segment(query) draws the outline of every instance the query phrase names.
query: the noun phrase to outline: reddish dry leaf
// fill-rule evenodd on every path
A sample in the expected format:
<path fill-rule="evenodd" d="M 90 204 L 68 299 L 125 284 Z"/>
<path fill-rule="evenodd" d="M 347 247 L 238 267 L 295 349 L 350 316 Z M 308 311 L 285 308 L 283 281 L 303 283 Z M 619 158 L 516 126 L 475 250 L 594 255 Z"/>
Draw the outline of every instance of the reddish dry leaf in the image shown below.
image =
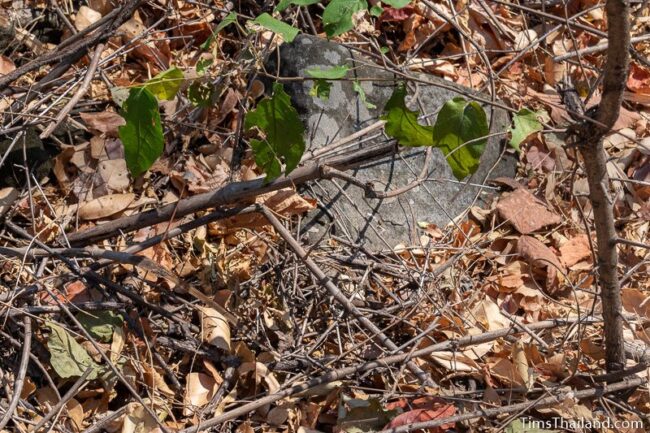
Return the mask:
<path fill-rule="evenodd" d="M 554 170 L 555 166 L 555 161 L 551 153 L 535 145 L 531 145 L 528 149 L 526 153 L 526 160 L 533 170 L 537 170 L 542 169 L 546 172 L 550 172 Z"/>
<path fill-rule="evenodd" d="M 414 15 L 414 10 L 413 6 L 407 5 L 408 6 L 398 9 L 391 7 L 385 7 L 381 15 L 378 20 L 378 25 L 384 22 L 401 22 L 407 20 L 410 16 Z"/>
<path fill-rule="evenodd" d="M 14 71 L 16 67 L 14 63 L 10 58 L 3 56 L 0 55 L 0 76 L 7 74 Z"/>
<path fill-rule="evenodd" d="M 521 236 L 518 241 L 516 250 L 518 255 L 529 262 L 533 270 L 541 271 L 546 277 L 546 291 L 550 294 L 554 294 L 557 289 L 555 282 L 558 270 L 564 273 L 565 269 L 556 256 L 548 247 L 538 240 L 529 236 Z"/>
<path fill-rule="evenodd" d="M 514 364 L 507 359 L 503 358 L 499 358 L 488 362 L 488 370 L 491 376 L 495 377 L 503 384 L 508 387 L 520 387 L 525 386 L 524 378 L 521 377 L 520 373 Z"/>
<path fill-rule="evenodd" d="M 392 420 L 384 429 L 390 429 L 408 425 L 415 423 L 436 420 L 442 420 L 454 416 L 456 412 L 455 406 L 444 402 L 444 400 L 438 399 L 428 403 L 429 408 L 419 408 L 408 411 L 399 415 Z M 455 423 L 446 423 L 438 427 L 431 429 L 426 430 L 432 433 L 442 433 L 447 430 L 454 427 Z"/>
<path fill-rule="evenodd" d="M 173 33 L 177 37 L 173 45 L 173 48 L 180 48 L 189 43 L 193 44 L 194 46 L 198 46 L 207 40 L 212 34 L 212 30 L 209 24 L 205 20 L 197 22 L 191 22 L 183 21 L 180 25 L 173 28 Z"/>
<path fill-rule="evenodd" d="M 636 93 L 645 94 L 650 94 L 650 72 L 647 68 L 637 65 L 634 61 L 630 65 L 630 71 L 628 77 L 627 83 L 627 87 L 632 91 Z"/>
<path fill-rule="evenodd" d="M 624 309 L 639 316 L 640 318 L 650 319 L 650 297 L 644 292 L 638 289 L 629 288 L 621 290 L 622 303 Z"/>
<path fill-rule="evenodd" d="M 503 194 L 496 207 L 499 217 L 504 220 L 509 222 L 520 234 L 529 234 L 547 226 L 560 223 L 561 219 L 557 214 L 550 212 L 544 204 L 543 204 L 529 192 L 523 188 L 519 188 L 512 192 Z"/>
<path fill-rule="evenodd" d="M 495 283 L 499 292 L 506 293 L 511 293 L 515 291 L 524 284 L 523 278 L 527 267 L 526 264 L 520 261 L 514 261 L 505 268 L 500 270 L 497 274 L 487 277 L 486 281 Z"/>
<path fill-rule="evenodd" d="M 562 262 L 566 267 L 570 267 L 583 260 L 591 256 L 591 251 L 588 236 L 585 234 L 574 237 L 559 248 Z"/>

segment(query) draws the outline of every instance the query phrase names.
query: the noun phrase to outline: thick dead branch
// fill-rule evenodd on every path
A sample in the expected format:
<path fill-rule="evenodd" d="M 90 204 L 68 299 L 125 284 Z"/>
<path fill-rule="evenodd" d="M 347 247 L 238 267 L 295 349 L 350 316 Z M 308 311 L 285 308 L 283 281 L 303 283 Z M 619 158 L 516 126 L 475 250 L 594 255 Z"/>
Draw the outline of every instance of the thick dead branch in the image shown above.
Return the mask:
<path fill-rule="evenodd" d="M 327 166 L 339 169 L 347 169 L 387 154 L 395 149 L 395 143 L 389 142 L 367 148 L 345 155 L 338 156 L 321 163 L 316 163 L 297 168 L 287 176 L 283 176 L 268 183 L 263 177 L 254 180 L 230 183 L 217 190 L 196 195 L 161 207 L 153 210 L 117 219 L 85 231 L 69 234 L 68 239 L 72 245 L 85 245 L 114 236 L 122 232 L 131 231 L 166 221 L 170 221 L 173 217 L 178 218 L 209 208 L 232 204 L 249 200 L 263 194 L 289 187 L 294 187 L 322 177 L 322 167 Z"/>

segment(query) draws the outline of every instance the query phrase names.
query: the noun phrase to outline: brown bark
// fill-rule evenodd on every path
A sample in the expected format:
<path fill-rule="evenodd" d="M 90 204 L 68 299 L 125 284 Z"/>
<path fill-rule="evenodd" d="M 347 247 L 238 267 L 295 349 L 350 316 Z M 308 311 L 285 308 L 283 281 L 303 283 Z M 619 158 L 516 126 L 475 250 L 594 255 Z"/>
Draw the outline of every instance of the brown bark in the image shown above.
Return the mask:
<path fill-rule="evenodd" d="M 608 24 L 608 41 L 607 58 L 604 74 L 602 99 L 594 118 L 596 122 L 587 122 L 578 128 L 580 135 L 578 142 L 588 180 L 592 207 L 597 238 L 598 278 L 601 293 L 606 351 L 606 364 L 608 372 L 621 371 L 625 365 L 621 295 L 617 271 L 618 260 L 616 243 L 617 235 L 614 222 L 613 205 L 613 198 L 610 193 L 606 163 L 608 158 L 603 145 L 603 136 L 611 130 L 619 116 L 629 65 L 629 6 L 625 0 L 607 0 L 606 9 Z"/>

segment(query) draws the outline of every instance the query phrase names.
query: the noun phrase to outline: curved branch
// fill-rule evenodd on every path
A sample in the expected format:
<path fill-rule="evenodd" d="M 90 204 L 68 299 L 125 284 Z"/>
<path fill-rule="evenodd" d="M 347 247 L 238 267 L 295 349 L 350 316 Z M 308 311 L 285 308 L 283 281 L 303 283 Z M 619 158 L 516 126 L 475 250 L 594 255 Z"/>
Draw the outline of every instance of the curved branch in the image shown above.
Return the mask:
<path fill-rule="evenodd" d="M 19 402 L 23 387 L 31 351 L 31 339 L 32 335 L 31 324 L 31 316 L 25 316 L 23 320 L 24 328 L 24 337 L 22 354 L 18 370 L 15 378 L 12 398 L 10 403 L 0 422 L 0 431 L 2 431 L 10 419 L 12 419 L 14 412 Z"/>

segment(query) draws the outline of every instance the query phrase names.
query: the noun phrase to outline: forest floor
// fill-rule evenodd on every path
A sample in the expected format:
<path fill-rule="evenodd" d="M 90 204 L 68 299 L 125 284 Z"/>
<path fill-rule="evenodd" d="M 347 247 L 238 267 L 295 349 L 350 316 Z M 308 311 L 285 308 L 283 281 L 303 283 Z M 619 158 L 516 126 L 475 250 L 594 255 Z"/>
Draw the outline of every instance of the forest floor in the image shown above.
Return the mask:
<path fill-rule="evenodd" d="M 650 344 L 650 287 L 648 226 L 650 222 L 650 40 L 647 36 L 650 9 L 645 2 L 633 2 L 633 57 L 621 117 L 606 142 L 619 243 L 619 261 L 629 368 L 616 376 L 606 376 L 592 217 L 586 181 L 578 155 L 562 141 L 573 110 L 558 88 L 567 88 L 589 107 L 597 104 L 607 31 L 602 0 L 532 2 L 441 0 L 365 2 L 332 0 L 354 10 L 336 11 L 315 1 L 126 1 L 117 8 L 110 0 L 86 2 L 6 1 L 0 14 L 1 173 L 5 187 L 0 187 L 0 341 L 6 348 L 0 355 L 0 430 L 79 432 L 219 431 L 348 432 L 370 431 L 645 432 L 650 427 L 646 344 Z M 471 207 L 464 218 L 443 228 L 422 221 L 419 245 L 394 245 L 393 251 L 371 252 L 334 238 L 312 250 L 299 241 L 300 219 L 315 207 L 314 199 L 280 178 L 265 184 L 248 144 L 255 135 L 244 130 L 244 120 L 269 91 L 258 78 L 264 61 L 294 30 L 334 40 L 374 54 L 407 78 L 410 72 L 424 72 L 478 90 L 492 90 L 514 113 L 526 108 L 535 113 L 544 129 L 527 133 L 520 146 L 518 177 L 495 184 L 500 190 L 490 208 Z M 164 153 L 147 167 L 131 162 L 122 145 L 125 111 L 119 111 L 130 90 L 147 83 L 158 98 Z M 191 198 L 215 191 L 222 192 L 218 208 Z M 265 12 L 288 25 L 260 18 Z"/>

